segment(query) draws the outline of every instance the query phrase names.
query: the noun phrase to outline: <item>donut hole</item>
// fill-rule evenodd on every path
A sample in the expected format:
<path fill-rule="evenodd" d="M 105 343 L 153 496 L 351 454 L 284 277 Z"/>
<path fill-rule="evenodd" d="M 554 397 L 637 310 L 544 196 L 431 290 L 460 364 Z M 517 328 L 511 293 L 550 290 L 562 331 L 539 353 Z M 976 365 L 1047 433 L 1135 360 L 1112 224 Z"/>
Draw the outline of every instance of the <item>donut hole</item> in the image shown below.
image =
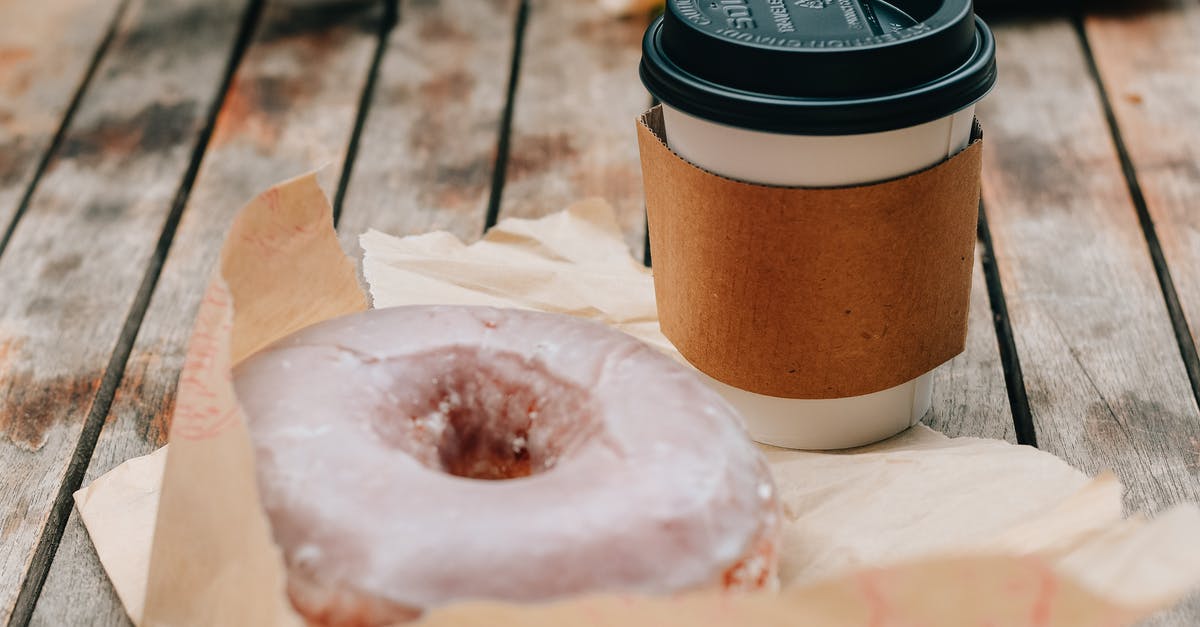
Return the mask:
<path fill-rule="evenodd" d="M 548 371 L 542 362 L 511 353 L 456 347 L 409 357 L 394 385 L 398 388 L 387 396 L 392 410 L 381 412 L 375 426 L 384 439 L 432 469 L 463 478 L 483 480 L 505 480 L 526 477 L 551 470 L 564 456 L 588 442 L 600 425 L 587 390 Z"/>

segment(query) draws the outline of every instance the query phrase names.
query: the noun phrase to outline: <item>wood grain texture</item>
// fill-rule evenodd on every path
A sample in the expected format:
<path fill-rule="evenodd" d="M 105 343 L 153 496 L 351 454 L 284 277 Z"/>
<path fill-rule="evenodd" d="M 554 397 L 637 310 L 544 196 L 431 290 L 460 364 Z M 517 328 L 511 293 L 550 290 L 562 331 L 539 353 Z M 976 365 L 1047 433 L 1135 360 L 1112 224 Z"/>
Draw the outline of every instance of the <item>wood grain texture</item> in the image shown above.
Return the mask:
<path fill-rule="evenodd" d="M 640 260 L 644 251 L 644 206 L 635 119 L 651 102 L 638 77 L 641 37 L 649 21 L 649 15 L 618 20 L 606 13 L 597 2 L 562 2 L 558 0 L 532 0 L 530 7 L 515 102 L 500 217 L 538 217 L 564 208 L 578 200 L 597 195 L 614 206 L 631 252 Z"/>
<path fill-rule="evenodd" d="M 1127 156 L 1134 169 L 1147 210 L 1152 221 L 1184 314 L 1192 334 L 1193 345 L 1200 349 L 1200 205 L 1200 92 L 1195 85 L 1200 73 L 1200 4 L 1192 0 L 1161 0 L 1125 6 L 1123 11 L 1092 11 L 1083 21 L 1098 72 L 1108 92 L 1111 109 L 1118 123 Z M 1193 625 L 1200 621 L 1200 594 L 1192 594 L 1183 605 L 1147 621 L 1145 625 L 1166 626 Z M 1190 440 L 1192 447 L 1200 446 L 1200 440 Z"/>
<path fill-rule="evenodd" d="M 50 551 L 36 551 L 105 372 L 164 225 L 192 159 L 194 148 L 219 90 L 245 5 L 243 0 L 145 0 L 130 3 L 118 27 L 118 31 L 8 247 L 0 261 L 0 405 L 0 623 L 9 618 L 26 572 L 43 573 Z"/>
<path fill-rule="evenodd" d="M 1102 104 L 1072 24 L 1055 18 L 1047 21 L 1010 23 L 997 28 L 1001 76 L 999 88 L 982 104 L 981 117 L 987 120 L 989 145 L 984 164 L 984 193 L 993 240 L 1039 445 L 1089 473 L 1113 469 L 1127 486 L 1126 504 L 1131 510 L 1150 511 L 1200 495 L 1200 419 L 1149 255 L 1104 117 Z"/>
<path fill-rule="evenodd" d="M 1131 162 L 1190 329 L 1194 347 L 1200 335 L 1200 109 L 1200 90 L 1196 83 L 1200 76 L 1200 4 L 1193 0 L 1160 0 L 1140 3 L 1121 12 L 1092 13 L 1083 21 L 1097 68 L 1110 97 L 1111 108 L 1118 123 L 1128 158 Z"/>
<path fill-rule="evenodd" d="M 358 251 L 357 236 L 369 228 L 400 235 L 445 229 L 470 242 L 482 233 L 493 177 L 497 144 L 506 97 L 518 0 L 441 0 L 401 3 L 400 20 L 390 34 L 338 224 L 347 251 Z"/>
<path fill-rule="evenodd" d="M 924 420 L 927 425 L 952 437 L 979 437 L 1005 440 L 1013 443 L 1017 442 L 989 299 L 981 261 L 981 243 L 977 243 L 975 264 L 973 271 L 967 343 L 965 351 L 936 371 L 934 382 L 932 410 Z"/>
<path fill-rule="evenodd" d="M 106 35 L 121 4 L 121 0 L 65 0 L 54 2 L 39 0 L 8 0 L 0 3 L 0 235 L 8 227 L 45 154 Z"/>
<path fill-rule="evenodd" d="M 327 190 L 337 183 L 378 38 L 382 9 L 376 4 L 341 3 L 291 8 L 280 4 L 268 6 L 225 99 L 209 146 L 107 420 L 92 457 L 85 481 L 94 479 L 129 458 L 146 454 L 165 443 L 178 375 L 181 369 L 192 321 L 227 228 L 237 210 L 257 193 L 277 182 L 327 164 L 320 177 Z M 97 560 L 86 532 L 73 512 L 32 618 L 32 625 L 124 624 L 128 620 Z"/>

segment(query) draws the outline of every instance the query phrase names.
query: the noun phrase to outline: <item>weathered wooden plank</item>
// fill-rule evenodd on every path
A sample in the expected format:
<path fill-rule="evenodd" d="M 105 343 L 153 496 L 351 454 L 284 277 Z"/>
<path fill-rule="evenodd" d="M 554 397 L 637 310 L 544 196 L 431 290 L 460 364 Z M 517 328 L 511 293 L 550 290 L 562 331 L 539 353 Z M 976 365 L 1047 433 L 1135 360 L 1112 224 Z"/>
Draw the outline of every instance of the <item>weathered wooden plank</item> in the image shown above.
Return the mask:
<path fill-rule="evenodd" d="M 44 627 L 75 625 L 127 626 L 132 625 L 104 572 L 86 531 L 73 509 L 52 564 L 50 573 L 35 607 L 29 624 Z"/>
<path fill-rule="evenodd" d="M 246 5 L 245 0 L 140 0 L 132 2 L 120 21 L 114 41 L 99 67 L 0 261 L 0 409 L 0 622 L 33 609 L 31 596 L 16 605 L 27 572 L 34 585 L 42 579 L 69 503 L 59 494 L 78 447 L 96 434 L 85 426 L 98 398 L 114 350 L 125 340 L 123 329 L 161 234 L 192 163 L 194 149 L 217 99 Z"/>
<path fill-rule="evenodd" d="M 989 146 L 985 152 L 984 192 L 995 249 L 1039 445 L 1090 473 L 1111 467 L 1128 487 L 1126 502 L 1131 509 L 1152 511 L 1198 495 L 1200 419 L 1135 211 L 1104 116 L 1102 103 L 1072 24 L 1063 19 L 1005 24 L 997 28 L 1001 84 L 981 108 L 988 125 Z"/>
<path fill-rule="evenodd" d="M 400 9 L 400 20 L 390 34 L 338 224 L 347 250 L 358 251 L 357 236 L 369 227 L 400 235 L 446 229 L 469 241 L 482 234 L 493 177 L 496 150 L 506 97 L 518 4 L 518 0 L 441 0 L 437 2 L 404 2 Z"/>
<path fill-rule="evenodd" d="M 1179 305 L 1192 333 L 1193 347 L 1199 349 L 1200 327 L 1200 217 L 1195 210 L 1200 204 L 1200 93 L 1194 84 L 1200 75 L 1200 43 L 1195 38 L 1200 29 L 1200 4 L 1182 0 L 1160 0 L 1127 7 L 1122 11 L 1096 12 L 1095 8 L 1084 20 L 1085 32 L 1123 142 L 1127 158 L 1134 169 L 1145 208 L 1154 225 L 1157 242 L 1168 267 Z M 1193 594 L 1183 605 L 1146 622 L 1150 625 L 1191 625 L 1200 622 L 1200 594 Z"/>
<path fill-rule="evenodd" d="M 986 284 L 982 269 L 980 246 L 984 244 L 978 243 L 972 285 L 967 344 L 965 352 L 939 368 L 935 376 L 932 410 L 924 421 L 927 425 L 952 437 L 977 437 L 1001 439 L 1016 443 L 1016 437 Z"/>
<path fill-rule="evenodd" d="M 1195 84 L 1200 74 L 1200 3 L 1182 0 L 1158 0 L 1117 12 L 1093 12 L 1083 21 L 1100 77 L 1107 89 L 1111 109 L 1120 129 L 1127 158 L 1134 169 L 1145 208 L 1154 225 L 1157 242 L 1168 267 L 1183 312 L 1191 330 L 1193 347 L 1200 348 L 1200 257 L 1200 179 L 1200 91 Z"/>
<path fill-rule="evenodd" d="M 55 2 L 40 0 L 9 0 L 0 4 L 0 241 L 12 219 L 58 129 L 103 43 L 121 4 L 121 0 L 66 0 Z"/>
<path fill-rule="evenodd" d="M 323 185 L 330 191 L 337 183 L 379 37 L 383 12 L 380 4 L 336 3 L 304 6 L 269 5 L 223 102 L 210 143 L 112 406 L 89 465 L 86 480 L 92 480 L 130 457 L 146 454 L 164 443 L 191 322 L 227 227 L 235 212 L 253 195 L 276 182 L 326 164 L 334 164 L 320 172 Z M 121 624 L 128 621 L 98 562 L 85 530 L 73 513 L 32 618 L 33 625 Z"/>
<path fill-rule="evenodd" d="M 592 196 L 600 196 L 614 206 L 632 253 L 641 259 L 644 248 L 644 206 L 634 120 L 651 102 L 638 77 L 641 37 L 650 20 L 648 15 L 616 20 L 596 2 L 564 2 L 553 0 L 531 1 L 514 104 L 510 143 L 499 217 L 535 217 L 565 208 L 575 201 Z"/>

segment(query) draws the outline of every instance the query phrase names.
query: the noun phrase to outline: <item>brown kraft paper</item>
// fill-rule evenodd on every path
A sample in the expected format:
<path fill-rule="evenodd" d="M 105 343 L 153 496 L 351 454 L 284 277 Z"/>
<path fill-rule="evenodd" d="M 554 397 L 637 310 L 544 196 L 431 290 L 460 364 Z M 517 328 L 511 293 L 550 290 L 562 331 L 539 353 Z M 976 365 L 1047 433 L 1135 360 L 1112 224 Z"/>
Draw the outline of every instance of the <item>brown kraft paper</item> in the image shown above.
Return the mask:
<path fill-rule="evenodd" d="M 199 309 L 179 383 L 148 574 L 142 625 L 250 625 L 277 626 L 302 624 L 286 597 L 283 563 L 258 497 L 250 436 L 234 392 L 231 371 L 235 364 L 273 341 L 322 320 L 366 309 L 368 300 L 358 285 L 353 263 L 344 255 L 334 234 L 332 212 L 312 173 L 276 186 L 254 199 L 235 219 L 222 249 L 221 259 Z"/>
<path fill-rule="evenodd" d="M 950 159 L 921 172 L 881 183 L 839 188 L 800 188 L 759 185 L 732 180 L 701 169 L 678 156 L 666 144 L 661 110 L 656 107 L 639 117 L 639 140 L 655 278 L 654 284 L 662 330 L 687 360 L 711 377 L 744 390 L 777 397 L 812 399 L 844 398 L 881 391 L 912 380 L 954 357 L 964 350 L 978 209 L 982 134 L 977 124 L 970 147 Z"/>

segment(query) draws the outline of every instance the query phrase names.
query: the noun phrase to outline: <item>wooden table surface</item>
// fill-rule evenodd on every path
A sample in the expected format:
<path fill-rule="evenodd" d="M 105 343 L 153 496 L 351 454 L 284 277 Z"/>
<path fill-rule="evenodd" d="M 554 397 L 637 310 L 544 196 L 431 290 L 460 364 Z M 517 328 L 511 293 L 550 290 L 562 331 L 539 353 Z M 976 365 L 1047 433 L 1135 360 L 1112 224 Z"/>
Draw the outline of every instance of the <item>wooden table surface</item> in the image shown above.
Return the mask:
<path fill-rule="evenodd" d="M 276 181 L 320 166 L 348 251 L 366 226 L 403 234 L 442 228 L 472 240 L 500 218 L 546 214 L 584 196 L 601 195 L 616 206 L 633 255 L 645 257 L 645 226 L 633 120 L 651 101 L 635 76 L 645 19 L 614 20 L 584 0 L 413 0 L 400 3 L 230 0 L 6 0 L 0 3 L 0 620 L 10 625 L 128 624 L 72 506 L 72 491 L 129 458 L 163 445 L 190 323 L 228 222 L 246 200 Z M 997 30 L 1001 83 L 978 112 L 988 132 L 979 241 L 967 352 L 939 370 L 930 425 L 951 435 L 980 436 L 1039 446 L 1090 473 L 1112 468 L 1128 486 L 1128 509 L 1152 514 L 1176 502 L 1200 499 L 1200 373 L 1194 329 L 1200 324 L 1200 0 L 1160 0 L 1120 12 L 994 14 L 981 10 Z M 1166 625 L 1200 624 L 1200 603 L 1194 599 L 1154 622 Z"/>

